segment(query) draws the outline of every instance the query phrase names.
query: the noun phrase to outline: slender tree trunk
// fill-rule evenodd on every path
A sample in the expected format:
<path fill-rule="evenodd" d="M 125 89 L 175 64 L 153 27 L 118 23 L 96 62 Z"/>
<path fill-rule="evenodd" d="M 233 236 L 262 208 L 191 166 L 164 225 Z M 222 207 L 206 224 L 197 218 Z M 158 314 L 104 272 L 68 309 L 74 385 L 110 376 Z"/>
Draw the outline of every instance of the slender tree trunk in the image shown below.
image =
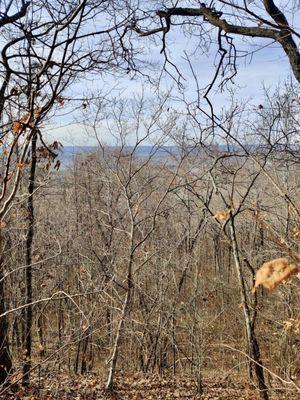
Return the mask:
<path fill-rule="evenodd" d="M 173 374 L 175 377 L 176 373 L 176 321 L 175 312 L 175 308 L 173 309 L 172 318 L 172 347 L 173 365 Z"/>
<path fill-rule="evenodd" d="M 109 392 L 113 390 L 114 380 L 116 369 L 117 363 L 120 344 L 125 323 L 129 308 L 130 296 L 130 291 L 128 290 L 126 294 L 125 300 L 123 304 L 122 312 L 119 323 L 114 343 L 113 350 L 110 360 L 110 365 L 107 382 L 106 384 L 106 388 Z"/>
<path fill-rule="evenodd" d="M 106 389 L 109 391 L 113 391 L 114 379 L 116 371 L 119 350 L 124 328 L 125 322 L 129 313 L 130 307 L 130 303 L 133 286 L 132 274 L 133 256 L 133 229 L 131 235 L 131 248 L 128 265 L 127 284 L 127 290 L 122 309 L 122 311 L 117 331 L 114 343 L 111 357 L 109 361 L 110 365 L 109 370 L 108 377 L 106 385 Z"/>
<path fill-rule="evenodd" d="M 88 370 L 88 352 L 89 336 L 90 332 L 88 329 L 88 332 L 85 332 L 86 337 L 82 340 L 82 348 L 81 367 L 81 374 L 83 374 L 87 372 Z"/>
<path fill-rule="evenodd" d="M 36 154 L 37 134 L 35 131 L 32 138 L 31 153 L 31 166 L 29 179 L 27 208 L 28 216 L 28 226 L 26 238 L 26 270 L 25 276 L 26 286 L 25 303 L 30 304 L 32 301 L 32 247 L 34 235 L 34 207 L 33 202 L 35 181 L 36 165 L 37 161 Z M 23 385 L 26 386 L 30 383 L 31 356 L 32 344 L 32 305 L 27 305 L 25 316 L 24 336 L 25 340 L 25 361 L 23 367 Z"/>
<path fill-rule="evenodd" d="M 8 321 L 7 316 L 1 316 L 0 319 L 0 385 L 2 385 L 6 380 L 12 368 L 12 363 L 9 349 L 8 336 Z M 0 315 L 6 312 L 5 295 L 5 289 L 3 279 L 3 260 L 1 256 L 0 261 Z M 2 239 L 0 230 L 0 245 L 2 248 L 1 243 Z"/>
<path fill-rule="evenodd" d="M 233 253 L 235 264 L 237 276 L 239 284 L 240 292 L 245 323 L 248 346 L 248 353 L 251 358 L 254 362 L 254 369 L 255 371 L 261 398 L 264 400 L 269 400 L 268 389 L 266 385 L 262 363 L 260 356 L 259 345 L 251 322 L 251 318 L 246 292 L 246 288 L 242 272 L 242 268 L 240 260 L 236 237 L 233 219 L 231 216 L 230 227 L 230 236 Z M 249 369 L 251 370 L 251 363 L 250 361 Z"/>
<path fill-rule="evenodd" d="M 74 370 L 75 374 L 77 374 L 79 369 L 79 361 L 81 346 L 81 339 L 78 343 L 77 348 L 75 360 L 74 365 Z"/>

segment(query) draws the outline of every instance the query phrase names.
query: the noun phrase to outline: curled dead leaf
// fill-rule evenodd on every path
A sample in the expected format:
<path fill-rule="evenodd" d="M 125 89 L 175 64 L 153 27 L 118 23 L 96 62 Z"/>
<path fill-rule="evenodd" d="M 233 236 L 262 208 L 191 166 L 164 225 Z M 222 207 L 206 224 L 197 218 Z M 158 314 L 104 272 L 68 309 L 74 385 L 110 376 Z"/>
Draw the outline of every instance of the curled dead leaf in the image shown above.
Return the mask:
<path fill-rule="evenodd" d="M 16 166 L 18 169 L 23 169 L 25 165 L 24 163 L 18 162 L 17 161 Z"/>
<path fill-rule="evenodd" d="M 214 218 L 220 221 L 222 221 L 228 218 L 230 214 L 231 210 L 232 209 L 227 209 L 229 210 L 220 211 L 216 213 L 213 217 Z"/>
<path fill-rule="evenodd" d="M 289 331 L 291 331 L 297 334 L 300 334 L 300 319 L 289 318 L 289 319 L 283 322 L 283 324 L 284 330 Z"/>
<path fill-rule="evenodd" d="M 23 122 L 28 122 L 28 121 L 30 117 L 30 113 L 26 113 L 22 115 L 21 114 L 20 120 Z"/>
<path fill-rule="evenodd" d="M 60 167 L 61 163 L 60 160 L 57 160 L 55 165 L 54 168 L 54 169 L 58 171 Z"/>
<path fill-rule="evenodd" d="M 59 142 L 59 141 L 55 141 L 49 146 L 55 150 L 61 148 L 59 147 L 63 147 L 62 143 Z"/>
<path fill-rule="evenodd" d="M 16 373 L 9 377 L 9 382 L 12 384 L 16 384 L 21 378 L 22 380 L 22 373 L 20 372 L 18 373 Z"/>
<path fill-rule="evenodd" d="M 41 112 L 41 107 L 37 105 L 34 109 L 34 117 L 37 118 L 40 116 Z"/>
<path fill-rule="evenodd" d="M 90 326 L 88 322 L 87 321 L 82 323 L 82 327 L 83 331 L 84 331 L 88 330 Z"/>
<path fill-rule="evenodd" d="M 55 98 L 55 99 L 59 105 L 59 106 L 63 107 L 65 102 L 64 98 L 60 95 L 57 95 Z"/>
<path fill-rule="evenodd" d="M 290 276 L 295 275 L 299 272 L 299 267 L 294 264 L 290 264 L 286 258 L 278 258 L 264 263 L 259 269 L 256 273 L 255 280 L 255 284 L 252 290 L 253 293 L 259 285 L 263 285 L 264 287 L 269 289 L 273 289 L 281 283 L 289 278 Z"/>
<path fill-rule="evenodd" d="M 6 228 L 7 224 L 5 221 L 1 221 L 0 224 L 0 229 L 2 229 Z"/>
<path fill-rule="evenodd" d="M 21 133 L 21 132 L 23 128 L 23 124 L 19 121 L 16 121 L 13 123 L 12 130 L 14 134 L 18 134 Z"/>
<path fill-rule="evenodd" d="M 293 236 L 296 238 L 300 237 L 300 227 L 295 227 L 293 230 Z"/>

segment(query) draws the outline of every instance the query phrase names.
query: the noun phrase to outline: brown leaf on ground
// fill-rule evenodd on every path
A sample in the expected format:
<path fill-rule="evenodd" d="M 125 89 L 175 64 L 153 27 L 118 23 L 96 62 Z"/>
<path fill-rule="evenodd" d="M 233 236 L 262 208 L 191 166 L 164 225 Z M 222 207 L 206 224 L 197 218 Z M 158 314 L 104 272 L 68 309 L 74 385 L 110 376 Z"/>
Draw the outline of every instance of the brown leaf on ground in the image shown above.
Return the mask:
<path fill-rule="evenodd" d="M 33 372 L 30 387 L 22 388 L 17 386 L 5 391 L 4 397 L 0 395 L 0 399 L 11 400 L 107 400 L 195 400 L 199 399 L 204 400 L 260 400 L 259 392 L 249 384 L 238 379 L 224 378 L 216 376 L 204 379 L 202 383 L 204 392 L 200 395 L 197 390 L 197 385 L 195 381 L 192 377 L 182 376 L 166 376 L 162 377 L 156 374 L 124 374 L 116 377 L 114 392 L 109 394 L 105 389 L 105 381 L 99 377 L 96 373 L 72 376 L 68 374 L 62 373 L 50 376 Z M 281 390 L 272 394 L 272 400 L 298 400 L 298 393 L 281 387 Z"/>
<path fill-rule="evenodd" d="M 5 221 L 1 221 L 0 224 L 0 229 L 3 229 L 7 227 L 7 223 Z"/>
<path fill-rule="evenodd" d="M 300 227 L 295 227 L 293 230 L 293 234 L 295 238 L 299 238 L 300 236 Z"/>

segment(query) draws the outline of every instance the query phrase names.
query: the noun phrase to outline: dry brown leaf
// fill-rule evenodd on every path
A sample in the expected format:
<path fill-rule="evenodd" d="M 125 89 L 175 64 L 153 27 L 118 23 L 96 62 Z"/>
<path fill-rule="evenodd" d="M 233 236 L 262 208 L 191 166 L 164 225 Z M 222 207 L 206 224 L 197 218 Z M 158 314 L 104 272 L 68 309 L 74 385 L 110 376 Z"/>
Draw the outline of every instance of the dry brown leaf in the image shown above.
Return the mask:
<path fill-rule="evenodd" d="M 1 221 L 0 224 L 0 229 L 6 228 L 7 224 L 5 221 Z"/>
<path fill-rule="evenodd" d="M 20 118 L 21 121 L 26 122 L 28 121 L 30 117 L 30 113 L 27 113 L 23 114 Z"/>
<path fill-rule="evenodd" d="M 60 167 L 61 163 L 60 160 L 57 160 L 55 165 L 54 168 L 55 169 L 58 171 Z"/>
<path fill-rule="evenodd" d="M 43 351 L 44 350 L 44 346 L 41 344 L 39 344 L 38 347 L 39 351 Z"/>
<path fill-rule="evenodd" d="M 227 209 L 229 210 L 220 211 L 216 213 L 213 217 L 214 218 L 220 221 L 222 221 L 228 218 L 229 214 L 230 216 L 231 209 Z"/>
<path fill-rule="evenodd" d="M 34 109 L 34 117 L 37 118 L 40 116 L 41 112 L 41 107 L 37 105 Z"/>
<path fill-rule="evenodd" d="M 254 292 L 259 285 L 263 285 L 264 287 L 269 289 L 273 289 L 281 283 L 289 278 L 290 276 L 295 275 L 299 272 L 299 268 L 294 264 L 289 264 L 289 261 L 285 258 L 279 258 L 264 263 L 261 267 L 256 273 L 255 279 L 255 283 L 254 287 L 252 291 Z"/>
<path fill-rule="evenodd" d="M 300 237 L 300 227 L 295 227 L 293 230 L 293 234 L 295 238 L 296 238 Z"/>
<path fill-rule="evenodd" d="M 14 134 L 18 134 L 22 131 L 23 127 L 23 124 L 19 121 L 15 121 L 13 124 L 12 129 Z"/>
<path fill-rule="evenodd" d="M 16 165 L 17 168 L 19 169 L 23 169 L 25 165 L 24 163 L 17 162 Z"/>
<path fill-rule="evenodd" d="M 57 95 L 55 98 L 55 99 L 59 105 L 59 106 L 63 107 L 61 106 L 64 106 L 64 102 L 65 102 L 64 98 L 60 95 Z"/>
<path fill-rule="evenodd" d="M 83 322 L 82 325 L 83 332 L 84 331 L 86 331 L 89 327 L 90 326 L 87 322 Z"/>
<path fill-rule="evenodd" d="M 19 373 L 17 373 L 13 375 L 9 378 L 10 383 L 13 384 L 17 383 L 22 377 L 22 375 L 20 371 Z"/>
<path fill-rule="evenodd" d="M 283 322 L 284 329 L 287 331 L 292 331 L 297 334 L 300 334 L 300 319 L 289 318 L 288 320 Z"/>

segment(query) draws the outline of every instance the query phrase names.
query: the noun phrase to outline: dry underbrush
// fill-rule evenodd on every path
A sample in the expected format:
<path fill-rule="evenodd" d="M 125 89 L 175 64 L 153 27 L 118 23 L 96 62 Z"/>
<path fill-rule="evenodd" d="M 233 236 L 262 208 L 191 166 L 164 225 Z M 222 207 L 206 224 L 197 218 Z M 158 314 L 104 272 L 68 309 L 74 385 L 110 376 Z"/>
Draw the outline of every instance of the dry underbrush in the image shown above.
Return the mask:
<path fill-rule="evenodd" d="M 20 387 L 11 388 L 0 396 L 1 399 L 10 400 L 61 400 L 65 399 L 84 400 L 103 400 L 107 399 L 130 400 L 135 400 L 146 399 L 150 400 L 171 399 L 192 399 L 213 400 L 259 400 L 259 396 L 256 390 L 245 383 L 229 378 L 223 379 L 219 377 L 203 379 L 203 388 L 204 392 L 202 397 L 198 394 L 197 385 L 193 379 L 186 377 L 160 377 L 157 375 L 145 375 L 139 374 L 127 376 L 119 376 L 116 381 L 115 391 L 114 395 L 109 395 L 105 392 L 104 381 L 96 374 L 77 375 L 72 377 L 63 374 L 56 377 L 43 377 L 36 375 L 33 378 L 33 382 L 31 387 L 27 389 Z M 299 398 L 297 393 L 278 386 L 276 390 L 274 387 L 270 394 L 271 399 L 282 400 L 293 400 Z"/>

